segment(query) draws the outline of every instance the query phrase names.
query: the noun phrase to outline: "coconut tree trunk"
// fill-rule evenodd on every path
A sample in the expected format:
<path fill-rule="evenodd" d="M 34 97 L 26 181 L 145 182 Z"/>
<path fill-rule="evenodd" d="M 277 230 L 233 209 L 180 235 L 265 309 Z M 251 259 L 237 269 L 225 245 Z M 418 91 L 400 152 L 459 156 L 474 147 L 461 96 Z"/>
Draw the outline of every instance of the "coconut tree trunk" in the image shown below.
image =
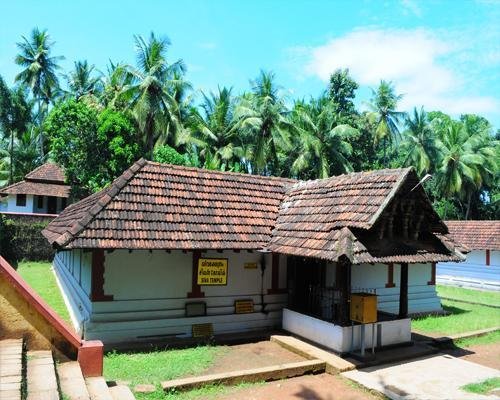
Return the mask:
<path fill-rule="evenodd" d="M 466 220 L 470 219 L 469 218 L 470 211 L 471 207 L 472 193 L 472 191 L 469 191 L 468 195 L 467 204 L 465 219 Z"/>
<path fill-rule="evenodd" d="M 9 170 L 10 168 L 9 175 L 9 184 L 12 184 L 13 182 L 13 156 L 14 136 L 14 132 L 15 131 L 11 130 L 10 141 L 10 150 L 9 154 L 10 158 L 10 163 Z"/>

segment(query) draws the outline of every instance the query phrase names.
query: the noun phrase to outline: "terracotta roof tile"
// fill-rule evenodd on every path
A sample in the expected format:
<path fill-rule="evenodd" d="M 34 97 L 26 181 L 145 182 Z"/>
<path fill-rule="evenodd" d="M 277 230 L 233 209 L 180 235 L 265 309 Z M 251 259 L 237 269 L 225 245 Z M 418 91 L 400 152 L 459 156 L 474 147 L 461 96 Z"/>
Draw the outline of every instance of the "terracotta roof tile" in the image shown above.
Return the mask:
<path fill-rule="evenodd" d="M 414 250 L 402 246 L 384 253 L 363 244 L 363 232 L 371 232 L 390 201 L 403 185 L 415 184 L 409 177 L 410 170 L 386 170 L 345 175 L 322 180 L 300 182 L 288 179 L 212 171 L 161 164 L 140 160 L 105 190 L 70 206 L 48 225 L 44 233 L 50 242 L 60 247 L 71 248 L 185 249 L 269 249 L 276 252 L 336 260 L 340 255 L 346 255 L 354 261 L 383 259 L 390 257 L 418 262 L 433 257 L 439 260 L 457 256 L 442 245 L 439 238 L 432 236 L 432 245 L 415 243 Z M 432 230 L 444 234 L 446 227 L 434 224 Z M 431 218 L 435 214 L 430 207 Z"/>
<path fill-rule="evenodd" d="M 56 164 L 52 163 L 45 163 L 32 171 L 25 176 L 25 180 L 38 181 L 42 181 L 56 183 L 65 183 L 65 177 L 64 172 L 62 168 Z"/>
<path fill-rule="evenodd" d="M 467 221 L 445 221 L 451 235 L 455 241 L 465 246 L 471 250 L 500 250 L 500 220 L 477 221 L 469 220 Z"/>

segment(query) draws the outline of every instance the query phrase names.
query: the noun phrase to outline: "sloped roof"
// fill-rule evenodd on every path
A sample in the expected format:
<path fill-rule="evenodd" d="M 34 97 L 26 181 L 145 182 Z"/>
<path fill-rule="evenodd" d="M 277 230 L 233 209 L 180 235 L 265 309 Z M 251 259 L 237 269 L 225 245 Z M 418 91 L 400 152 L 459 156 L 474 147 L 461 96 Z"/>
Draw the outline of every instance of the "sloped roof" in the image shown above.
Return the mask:
<path fill-rule="evenodd" d="M 24 179 L 31 181 L 36 181 L 56 183 L 65 184 L 65 177 L 64 172 L 62 168 L 56 164 L 48 162 L 38 167 L 26 175 Z"/>
<path fill-rule="evenodd" d="M 454 241 L 463 245 L 472 250 L 500 250 L 500 220 L 489 220 L 485 221 L 471 220 L 466 221 L 445 221 L 445 223 L 448 227 L 450 235 L 453 237 Z"/>
<path fill-rule="evenodd" d="M 272 178 L 245 174 L 227 173 L 153 163 L 139 160 L 106 190 L 68 207 L 46 228 L 45 235 L 50 241 L 58 245 L 73 248 L 97 248 L 170 249 L 258 249 L 263 247 L 269 240 L 286 187 L 294 182 L 288 179 Z"/>
<path fill-rule="evenodd" d="M 374 227 L 392 199 L 404 185 L 413 185 L 416 176 L 410 169 L 377 171 L 344 175 L 316 181 L 303 182 L 287 179 L 206 170 L 168 165 L 139 160 L 108 188 L 66 208 L 43 232 L 49 241 L 57 247 L 70 248 L 181 249 L 242 249 L 255 250 L 266 249 L 276 252 L 334 260 L 347 252 L 352 260 L 370 260 L 375 258 L 374 250 L 366 246 L 364 233 Z M 391 256 L 407 257 L 405 262 L 423 262 L 433 256 L 457 260 L 454 250 L 447 249 L 436 236 L 431 235 L 435 245 L 413 250 L 411 259 L 407 253 L 390 251 Z M 444 235 L 448 232 L 432 209 L 429 203 L 427 212 L 431 230 Z M 375 257 L 385 257 L 382 253 Z"/>
<path fill-rule="evenodd" d="M 62 168 L 55 164 L 51 163 L 45 163 L 32 171 L 25 176 L 25 180 L 15 183 L 4 188 L 0 189 L 0 195 L 15 194 L 28 194 L 44 196 L 51 196 L 68 198 L 70 194 L 70 186 L 65 184 L 65 177 Z"/>

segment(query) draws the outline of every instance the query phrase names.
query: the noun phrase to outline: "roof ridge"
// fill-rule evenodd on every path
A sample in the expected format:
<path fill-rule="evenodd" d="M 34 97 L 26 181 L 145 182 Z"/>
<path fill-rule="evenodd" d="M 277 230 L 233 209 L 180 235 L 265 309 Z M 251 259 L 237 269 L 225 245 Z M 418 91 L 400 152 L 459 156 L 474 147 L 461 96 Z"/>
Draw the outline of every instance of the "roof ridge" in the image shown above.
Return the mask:
<path fill-rule="evenodd" d="M 154 161 L 146 160 L 146 164 L 151 165 L 169 167 L 176 170 L 184 170 L 195 171 L 213 174 L 220 175 L 232 175 L 236 176 L 249 177 L 261 179 L 267 179 L 279 181 L 294 182 L 298 182 L 298 180 L 293 178 L 280 177 L 276 176 L 271 176 L 259 175 L 241 172 L 225 171 L 213 170 L 196 167 L 188 166 L 184 166 L 172 164 L 156 162 Z"/>
<path fill-rule="evenodd" d="M 70 242 L 93 220 L 95 216 L 103 210 L 126 185 L 134 177 L 136 173 L 144 167 L 148 162 L 142 157 L 130 167 L 121 175 L 113 181 L 109 187 L 102 190 L 103 194 L 95 204 L 90 209 L 85 212 L 83 216 L 72 225 L 64 234 L 60 235 L 58 239 L 56 239 L 54 243 L 61 247 L 66 245 Z"/>
<path fill-rule="evenodd" d="M 372 218 L 368 221 L 368 225 L 373 226 L 387 206 L 394 197 L 395 195 L 400 189 L 410 173 L 414 170 L 410 167 L 406 168 L 399 169 L 402 173 L 399 178 L 395 183 L 393 187 L 382 203 L 377 211 L 373 214 Z"/>

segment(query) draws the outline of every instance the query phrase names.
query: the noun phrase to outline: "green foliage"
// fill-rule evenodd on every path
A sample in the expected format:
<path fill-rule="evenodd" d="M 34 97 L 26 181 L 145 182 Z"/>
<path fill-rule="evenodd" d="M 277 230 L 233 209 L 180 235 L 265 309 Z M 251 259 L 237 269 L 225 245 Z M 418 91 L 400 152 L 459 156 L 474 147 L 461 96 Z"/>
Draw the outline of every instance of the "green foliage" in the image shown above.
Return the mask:
<path fill-rule="evenodd" d="M 356 111 L 354 105 L 355 91 L 360 87 L 349 75 L 349 69 L 337 69 L 330 77 L 328 92 L 329 97 L 333 104 L 334 112 L 342 118 L 348 117 L 354 115 Z M 342 121 L 345 123 L 349 123 L 352 121 Z"/>
<path fill-rule="evenodd" d="M 154 153 L 153 160 L 157 162 L 168 164 L 179 165 L 183 165 L 187 166 L 189 164 L 184 156 L 180 154 L 173 148 L 167 145 L 162 145 L 164 146 L 159 146 L 155 148 Z"/>
<path fill-rule="evenodd" d="M 53 108 L 46 121 L 44 127 L 50 141 L 51 154 L 55 161 L 65 168 L 66 176 L 73 189 L 73 194 L 79 197 L 103 188 L 133 163 L 140 156 L 140 147 L 137 141 L 133 124 L 127 116 L 115 110 L 105 109 L 102 112 L 82 101 L 68 100 Z"/>
<path fill-rule="evenodd" d="M 500 377 L 493 377 L 480 382 L 468 384 L 461 387 L 462 390 L 472 393 L 481 394 L 487 394 L 491 391 L 500 387 Z"/>
<path fill-rule="evenodd" d="M 37 217 L 22 216 L 16 217 L 7 217 L 0 214 L 0 254 L 10 262 L 15 265 L 22 260 L 29 260 L 34 261 L 51 259 L 55 252 L 42 235 L 41 232 L 47 225 L 50 219 L 43 220 Z"/>

